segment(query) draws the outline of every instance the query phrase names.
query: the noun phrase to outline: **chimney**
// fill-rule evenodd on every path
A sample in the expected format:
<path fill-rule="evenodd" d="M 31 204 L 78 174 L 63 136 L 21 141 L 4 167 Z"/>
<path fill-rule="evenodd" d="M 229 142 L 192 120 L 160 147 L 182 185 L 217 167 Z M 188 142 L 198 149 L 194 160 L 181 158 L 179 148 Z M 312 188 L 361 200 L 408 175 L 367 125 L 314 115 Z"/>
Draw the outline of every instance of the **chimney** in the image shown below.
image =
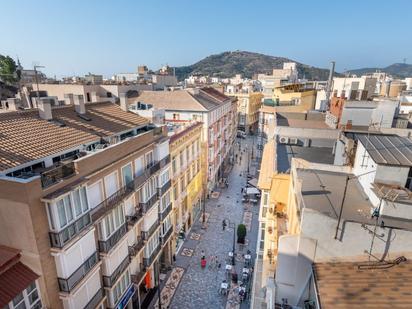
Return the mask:
<path fill-rule="evenodd" d="M 127 112 L 128 110 L 127 98 L 126 93 L 121 93 L 119 94 L 120 100 L 120 107 L 122 110 Z"/>
<path fill-rule="evenodd" d="M 86 110 L 84 100 L 84 96 L 82 95 L 73 95 L 74 104 L 75 108 L 75 111 L 79 114 L 85 114 L 86 112 Z"/>
<path fill-rule="evenodd" d="M 71 93 L 67 94 L 64 94 L 64 97 L 65 105 L 73 105 L 74 103 L 74 101 L 73 94 Z"/>
<path fill-rule="evenodd" d="M 50 98 L 40 98 L 40 102 L 39 100 L 38 105 L 39 114 L 40 118 L 46 120 L 51 120 L 52 118 L 52 109 L 51 107 L 52 103 Z"/>
<path fill-rule="evenodd" d="M 98 96 L 96 91 L 92 91 L 94 92 L 91 92 L 91 102 L 98 102 L 99 100 L 98 101 Z"/>

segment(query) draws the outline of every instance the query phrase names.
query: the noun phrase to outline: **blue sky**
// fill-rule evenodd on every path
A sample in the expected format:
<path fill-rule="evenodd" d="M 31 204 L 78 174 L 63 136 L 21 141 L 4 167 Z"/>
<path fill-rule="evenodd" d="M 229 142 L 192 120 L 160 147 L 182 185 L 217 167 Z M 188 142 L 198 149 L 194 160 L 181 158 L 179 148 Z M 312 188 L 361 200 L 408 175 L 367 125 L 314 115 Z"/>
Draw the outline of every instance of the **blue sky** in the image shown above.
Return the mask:
<path fill-rule="evenodd" d="M 1 2 L 0 35 L 0 54 L 7 54 L 13 57 L 18 55 L 25 67 L 32 67 L 34 62 L 46 66 L 46 74 L 61 76 L 91 72 L 109 76 L 117 72 L 133 72 L 140 63 L 155 69 L 166 63 L 172 66 L 189 65 L 211 54 L 229 50 L 245 50 L 286 57 L 308 64 L 321 67 L 328 67 L 330 60 L 336 60 L 338 71 L 367 66 L 384 66 L 407 59 L 407 63 L 412 63 L 412 1 L 405 0 L 379 1 L 360 0 L 330 1 L 275 1 L 193 0 L 97 1 L 57 1 L 13 1 Z"/>

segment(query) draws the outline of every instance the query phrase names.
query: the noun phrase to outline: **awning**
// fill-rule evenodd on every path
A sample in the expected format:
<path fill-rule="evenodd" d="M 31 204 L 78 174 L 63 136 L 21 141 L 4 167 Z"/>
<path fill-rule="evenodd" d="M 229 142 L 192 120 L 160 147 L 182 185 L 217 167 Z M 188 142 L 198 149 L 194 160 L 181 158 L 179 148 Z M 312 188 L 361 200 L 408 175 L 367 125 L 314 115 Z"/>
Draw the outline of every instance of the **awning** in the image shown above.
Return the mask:
<path fill-rule="evenodd" d="M 2 308 L 6 305 L 15 297 L 29 286 L 33 282 L 40 276 L 35 273 L 29 268 L 20 262 L 17 263 L 0 275 L 0 308 Z"/>
<path fill-rule="evenodd" d="M 260 194 L 260 191 L 257 189 L 253 187 L 250 187 L 246 189 L 246 194 L 250 195 L 255 194 Z"/>
<path fill-rule="evenodd" d="M 258 179 L 256 178 L 254 178 L 250 180 L 249 179 L 248 184 L 254 187 L 257 187 L 258 181 Z"/>

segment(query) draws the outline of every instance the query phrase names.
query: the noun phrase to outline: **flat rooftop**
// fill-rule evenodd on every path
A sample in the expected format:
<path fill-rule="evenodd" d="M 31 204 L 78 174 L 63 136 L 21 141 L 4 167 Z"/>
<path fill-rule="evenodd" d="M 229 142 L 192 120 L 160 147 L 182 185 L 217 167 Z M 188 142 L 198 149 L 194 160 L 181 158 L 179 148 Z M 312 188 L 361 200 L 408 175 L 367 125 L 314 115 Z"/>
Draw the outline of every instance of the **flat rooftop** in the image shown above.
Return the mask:
<path fill-rule="evenodd" d="M 281 118 L 277 118 L 277 124 L 278 126 L 282 126 L 300 128 L 304 128 L 325 129 L 330 129 L 330 128 L 324 121 L 318 120 L 305 120 L 301 119 Z"/>
<path fill-rule="evenodd" d="M 391 308 L 395 309 L 412 307 L 412 292 L 410 284 L 412 281 L 412 262 L 406 261 L 388 268 L 384 268 L 384 263 L 379 267 L 367 267 L 371 264 L 367 262 L 353 263 L 349 262 L 329 263 L 317 263 L 313 265 L 313 270 L 315 275 L 321 309 L 337 308 Z"/>
<path fill-rule="evenodd" d="M 355 175 L 351 174 L 312 169 L 301 169 L 297 168 L 297 176 L 302 182 L 301 193 L 305 208 L 311 209 L 330 217 L 334 219 L 338 219 L 347 176 L 351 177 Z M 342 220 L 353 221 L 370 225 L 374 225 L 376 220 L 371 218 L 371 212 L 373 206 L 364 192 L 357 178 L 351 178 L 348 183 L 347 191 L 344 205 L 342 213 Z M 412 231 L 412 220 L 400 219 L 380 215 L 378 224 L 382 224 L 386 227 L 390 227 Z"/>
<path fill-rule="evenodd" d="M 333 149 L 325 147 L 306 147 L 283 144 L 278 143 L 276 149 L 277 160 L 276 161 L 276 166 L 277 172 L 281 173 L 285 173 L 289 171 L 291 167 L 292 158 L 300 158 L 313 163 L 333 164 L 334 160 Z"/>

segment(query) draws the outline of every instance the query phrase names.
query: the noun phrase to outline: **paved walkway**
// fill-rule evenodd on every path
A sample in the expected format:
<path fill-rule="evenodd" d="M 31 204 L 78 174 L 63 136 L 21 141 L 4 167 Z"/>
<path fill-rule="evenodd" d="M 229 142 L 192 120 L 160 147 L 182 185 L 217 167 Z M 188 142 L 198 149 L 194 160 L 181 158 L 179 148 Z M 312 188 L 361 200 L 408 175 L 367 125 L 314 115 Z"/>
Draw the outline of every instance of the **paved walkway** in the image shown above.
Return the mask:
<path fill-rule="evenodd" d="M 201 309 L 210 309 L 226 308 L 228 297 L 218 293 L 222 281 L 226 278 L 225 265 L 229 264 L 228 253 L 232 251 L 233 241 L 233 223 L 237 224 L 245 222 L 248 228 L 247 237 L 247 243 L 242 250 L 236 244 L 236 253 L 238 253 L 236 261 L 236 271 L 241 279 L 241 270 L 243 266 L 243 260 L 242 256 L 248 249 L 252 251 L 252 257 L 255 257 L 256 242 L 258 227 L 258 206 L 245 206 L 241 201 L 241 188 L 246 185 L 247 154 L 243 152 L 241 164 L 235 164 L 229 176 L 229 187 L 217 190 L 221 193 L 213 195 L 206 204 L 207 220 L 207 228 L 202 230 L 201 215 L 198 221 L 194 223 L 191 231 L 188 235 L 181 249 L 176 256 L 176 262 L 174 266 L 184 269 L 183 275 L 178 282 L 174 282 L 172 286 L 177 286 L 177 290 L 168 291 L 166 296 L 162 290 L 162 297 L 165 301 L 163 307 L 188 309 L 192 308 Z M 221 267 L 210 267 L 210 256 L 216 256 Z M 200 265 L 200 260 L 202 253 L 206 256 L 208 264 L 203 270 Z M 222 225 L 223 218 L 231 222 L 223 232 Z M 244 301 L 239 307 L 243 309 L 250 307 L 249 301 Z M 243 140 L 242 144 L 249 143 L 248 152 L 251 148 L 252 138 L 247 141 Z M 250 164 L 250 170 L 256 169 L 256 164 Z"/>

